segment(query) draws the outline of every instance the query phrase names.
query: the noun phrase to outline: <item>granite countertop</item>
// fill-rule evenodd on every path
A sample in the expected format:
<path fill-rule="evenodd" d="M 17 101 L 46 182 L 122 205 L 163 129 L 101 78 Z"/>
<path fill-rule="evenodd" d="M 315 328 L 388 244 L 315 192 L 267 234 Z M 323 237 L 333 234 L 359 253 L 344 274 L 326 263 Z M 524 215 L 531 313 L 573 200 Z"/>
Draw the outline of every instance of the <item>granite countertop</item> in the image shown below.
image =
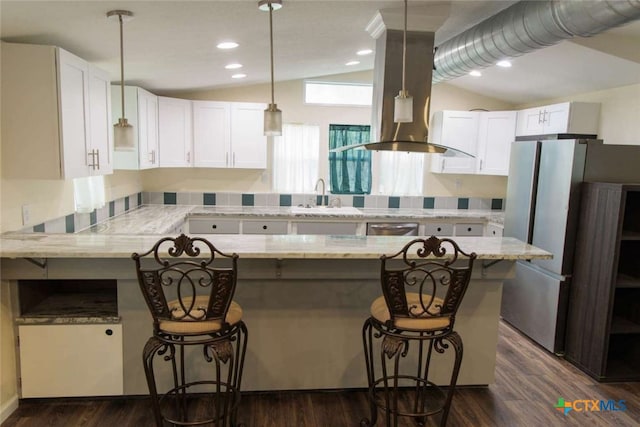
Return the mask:
<path fill-rule="evenodd" d="M 218 249 L 227 253 L 236 253 L 245 258 L 280 259 L 378 259 L 381 254 L 394 252 L 412 239 L 412 236 L 335 236 L 313 235 L 217 235 L 213 237 L 208 236 Z M 0 256 L 4 258 L 129 258 L 133 252 L 146 252 L 164 235 L 133 235 L 85 234 L 49 234 L 41 233 L 23 234 L 16 233 L 1 236 L 0 241 Z M 550 253 L 513 238 L 483 237 L 460 237 L 454 238 L 461 248 L 468 252 L 476 252 L 479 259 L 551 259 Z"/>
<path fill-rule="evenodd" d="M 78 234 L 94 234 L 109 235 L 130 234 L 143 235 L 162 234 L 170 232 L 189 218 L 225 217 L 246 218 L 265 218 L 289 220 L 320 219 L 361 221 L 374 220 L 422 220 L 426 219 L 469 220 L 479 220 L 502 224 L 504 214 L 500 212 L 486 210 L 380 209 L 358 208 L 359 213 L 344 213 L 328 208 L 326 213 L 320 214 L 312 212 L 292 213 L 292 207 L 234 207 L 174 205 L 146 205 L 77 233 Z"/>

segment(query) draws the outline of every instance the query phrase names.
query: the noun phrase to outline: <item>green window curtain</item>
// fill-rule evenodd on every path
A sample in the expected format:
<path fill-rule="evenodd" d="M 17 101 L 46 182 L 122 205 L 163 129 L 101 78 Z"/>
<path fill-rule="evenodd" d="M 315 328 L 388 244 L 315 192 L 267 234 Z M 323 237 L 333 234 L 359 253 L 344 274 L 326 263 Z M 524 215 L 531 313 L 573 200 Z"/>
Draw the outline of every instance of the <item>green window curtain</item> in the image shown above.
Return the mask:
<path fill-rule="evenodd" d="M 355 149 L 329 154 L 330 192 L 334 194 L 371 194 L 371 152 L 363 149 Z M 337 125 L 331 124 L 329 130 L 329 149 L 370 142 L 370 126 L 358 125 Z"/>

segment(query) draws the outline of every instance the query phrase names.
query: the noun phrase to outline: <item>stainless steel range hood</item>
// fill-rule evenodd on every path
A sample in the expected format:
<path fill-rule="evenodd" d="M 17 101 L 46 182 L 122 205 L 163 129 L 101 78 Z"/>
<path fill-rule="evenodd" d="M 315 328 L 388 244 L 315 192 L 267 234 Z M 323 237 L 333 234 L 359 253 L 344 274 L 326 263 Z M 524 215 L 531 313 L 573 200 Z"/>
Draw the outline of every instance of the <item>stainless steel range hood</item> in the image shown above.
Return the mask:
<path fill-rule="evenodd" d="M 444 153 L 448 147 L 427 143 L 432 78 L 434 47 L 434 32 L 407 31 L 407 46 L 406 89 L 414 97 L 413 112 L 413 121 L 408 123 L 394 123 L 394 98 L 402 87 L 402 73 L 403 31 L 388 29 L 376 39 L 376 54 L 374 67 L 372 114 L 372 135 L 379 139 L 363 146 L 367 149 L 376 150 L 433 153 Z"/>

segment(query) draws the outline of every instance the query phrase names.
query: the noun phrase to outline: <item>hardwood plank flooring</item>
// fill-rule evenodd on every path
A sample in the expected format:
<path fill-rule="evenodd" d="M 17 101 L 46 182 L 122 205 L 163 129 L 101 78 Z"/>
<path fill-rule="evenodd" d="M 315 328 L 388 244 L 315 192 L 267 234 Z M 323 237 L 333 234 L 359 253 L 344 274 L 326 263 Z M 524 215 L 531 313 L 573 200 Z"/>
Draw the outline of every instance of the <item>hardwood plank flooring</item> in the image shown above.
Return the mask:
<path fill-rule="evenodd" d="M 543 350 L 505 323 L 500 323 L 495 384 L 488 387 L 459 388 L 455 395 L 448 426 L 494 427 L 567 426 L 613 426 L 640 427 L 640 383 L 599 383 L 584 374 L 568 362 Z M 369 416 L 369 408 L 364 390 L 341 391 L 246 393 L 242 398 L 239 419 L 246 427 L 357 427 L 361 418 Z M 130 398 L 94 399 L 50 399 L 21 401 L 18 410 L 3 423 L 1 427 L 151 427 L 153 422 L 148 398 Z M 626 400 L 627 411 L 579 412 L 575 410 L 565 415 L 553 407 L 560 396 L 567 401 L 582 400 Z M 413 422 L 401 421 L 400 426 L 415 426 Z M 427 426 L 436 426 L 438 418 L 428 421 Z M 381 426 L 385 423 L 380 415 L 377 426 Z M 196 405 L 197 411 L 204 410 Z"/>

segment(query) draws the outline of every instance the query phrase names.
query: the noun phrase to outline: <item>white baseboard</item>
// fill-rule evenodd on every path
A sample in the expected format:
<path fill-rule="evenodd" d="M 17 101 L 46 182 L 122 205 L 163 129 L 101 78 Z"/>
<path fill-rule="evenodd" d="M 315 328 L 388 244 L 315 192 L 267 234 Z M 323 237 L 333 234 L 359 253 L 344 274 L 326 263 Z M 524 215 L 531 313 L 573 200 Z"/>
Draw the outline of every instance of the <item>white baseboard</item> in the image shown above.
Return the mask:
<path fill-rule="evenodd" d="M 0 407 L 0 424 L 2 423 L 18 408 L 19 402 L 18 396 L 16 394 L 11 398 Z"/>

